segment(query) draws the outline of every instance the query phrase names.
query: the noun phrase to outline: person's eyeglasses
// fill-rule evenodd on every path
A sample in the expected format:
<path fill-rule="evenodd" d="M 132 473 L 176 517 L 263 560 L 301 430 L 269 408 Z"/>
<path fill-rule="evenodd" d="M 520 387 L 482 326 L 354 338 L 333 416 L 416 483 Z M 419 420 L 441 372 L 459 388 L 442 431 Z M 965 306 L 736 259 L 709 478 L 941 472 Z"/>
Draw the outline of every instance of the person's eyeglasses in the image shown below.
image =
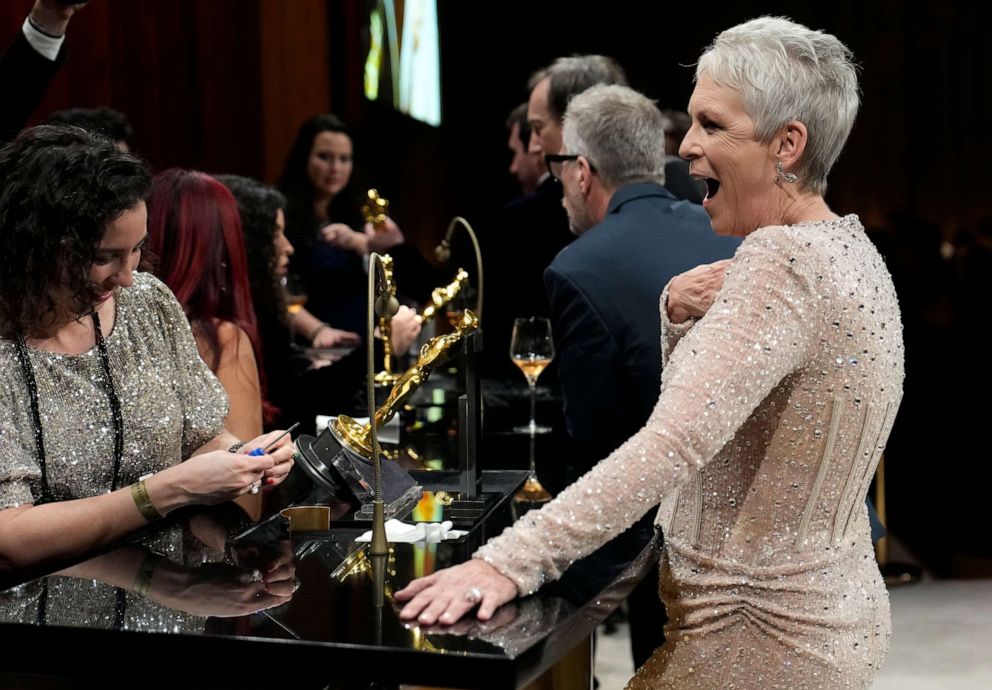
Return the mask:
<path fill-rule="evenodd" d="M 596 172 L 596 168 L 588 158 L 579 154 L 545 154 L 544 159 L 551 176 L 561 183 L 561 175 L 564 161 L 575 161 L 582 157 L 586 159 L 592 172 Z"/>

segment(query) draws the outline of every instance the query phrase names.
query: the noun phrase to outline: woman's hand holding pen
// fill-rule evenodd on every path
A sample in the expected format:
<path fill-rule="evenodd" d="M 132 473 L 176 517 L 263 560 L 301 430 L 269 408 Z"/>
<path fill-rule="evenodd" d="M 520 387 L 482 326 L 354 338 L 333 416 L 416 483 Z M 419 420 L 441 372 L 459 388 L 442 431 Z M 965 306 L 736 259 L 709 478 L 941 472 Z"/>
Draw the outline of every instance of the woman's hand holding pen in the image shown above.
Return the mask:
<path fill-rule="evenodd" d="M 295 446 L 286 432 L 274 431 L 251 440 L 235 453 L 224 451 L 213 451 L 194 455 L 184 462 L 156 473 L 146 480 L 147 491 L 153 505 L 163 515 L 174 509 L 187 505 L 210 505 L 225 502 L 243 494 L 257 492 L 259 487 L 271 488 L 282 482 L 292 468 Z"/>
<path fill-rule="evenodd" d="M 299 425 L 298 421 L 285 431 L 277 430 L 259 437 L 245 444 L 239 451 L 253 457 L 271 457 L 274 462 L 272 467 L 263 471 L 259 481 L 261 486 L 269 488 L 276 486 L 284 480 L 293 467 L 296 448 L 289 434 Z"/>

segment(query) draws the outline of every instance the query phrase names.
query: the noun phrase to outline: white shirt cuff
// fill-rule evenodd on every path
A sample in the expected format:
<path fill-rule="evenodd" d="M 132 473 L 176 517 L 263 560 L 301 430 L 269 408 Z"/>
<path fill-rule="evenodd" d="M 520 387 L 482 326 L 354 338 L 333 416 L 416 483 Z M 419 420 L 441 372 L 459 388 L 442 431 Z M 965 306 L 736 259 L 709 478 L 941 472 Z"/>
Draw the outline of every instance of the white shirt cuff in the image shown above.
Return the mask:
<path fill-rule="evenodd" d="M 51 61 L 55 61 L 66 37 L 53 38 L 38 31 L 31 25 L 30 21 L 26 18 L 22 26 L 22 31 L 29 44 L 42 56 Z"/>

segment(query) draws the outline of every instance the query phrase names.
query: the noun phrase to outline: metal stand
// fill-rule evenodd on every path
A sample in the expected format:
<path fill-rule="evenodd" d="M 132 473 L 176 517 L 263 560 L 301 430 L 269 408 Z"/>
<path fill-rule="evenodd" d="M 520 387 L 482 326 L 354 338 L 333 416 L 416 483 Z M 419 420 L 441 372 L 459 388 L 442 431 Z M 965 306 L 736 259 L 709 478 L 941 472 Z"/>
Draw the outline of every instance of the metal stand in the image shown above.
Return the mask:
<path fill-rule="evenodd" d="M 448 508 L 446 513 L 453 519 L 478 519 L 485 513 L 491 497 L 484 496 L 481 490 L 481 478 L 478 463 L 482 433 L 481 378 L 477 362 L 483 347 L 482 330 L 477 330 L 466 336 L 462 344 L 461 363 L 465 392 L 458 398 L 459 432 L 458 448 L 459 454 L 459 486 L 458 495 Z"/>

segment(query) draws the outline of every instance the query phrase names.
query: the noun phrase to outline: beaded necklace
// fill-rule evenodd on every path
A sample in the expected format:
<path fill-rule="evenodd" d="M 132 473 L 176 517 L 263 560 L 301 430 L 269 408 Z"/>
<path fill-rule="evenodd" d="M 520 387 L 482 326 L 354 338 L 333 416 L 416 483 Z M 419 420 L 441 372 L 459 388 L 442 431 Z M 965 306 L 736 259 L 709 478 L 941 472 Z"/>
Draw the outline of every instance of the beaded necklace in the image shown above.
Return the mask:
<path fill-rule="evenodd" d="M 117 491 L 119 484 L 119 477 L 123 454 L 123 421 L 120 403 L 111 373 L 108 353 L 98 314 L 95 310 L 92 314 L 96 342 L 106 382 L 105 387 L 111 409 L 114 432 L 114 457 L 112 491 Z M 35 443 L 41 471 L 42 495 L 42 503 L 54 501 L 48 481 L 43 429 L 39 407 L 37 382 L 23 336 L 18 336 L 15 341 L 18 357 L 28 389 L 33 420 Z"/>

